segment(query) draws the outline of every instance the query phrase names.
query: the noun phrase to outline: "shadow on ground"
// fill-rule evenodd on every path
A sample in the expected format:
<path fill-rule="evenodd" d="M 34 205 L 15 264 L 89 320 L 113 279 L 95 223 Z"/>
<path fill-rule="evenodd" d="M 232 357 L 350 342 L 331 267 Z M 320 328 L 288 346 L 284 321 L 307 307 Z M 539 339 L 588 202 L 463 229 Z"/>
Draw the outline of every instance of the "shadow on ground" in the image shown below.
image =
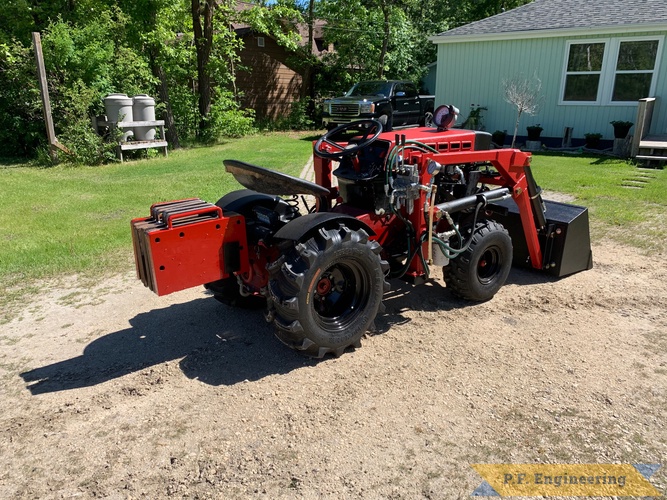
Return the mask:
<path fill-rule="evenodd" d="M 28 371 L 21 374 L 33 395 L 93 386 L 160 363 L 181 359 L 180 366 L 186 376 L 213 385 L 230 385 L 248 380 L 255 381 L 268 375 L 284 373 L 315 362 L 283 346 L 273 337 L 273 327 L 265 322 L 262 312 L 229 308 L 208 297 L 139 314 L 130 320 L 131 327 L 105 335 L 91 342 L 80 356 Z"/>
<path fill-rule="evenodd" d="M 35 395 L 92 386 L 168 361 L 179 360 L 180 367 L 187 377 L 212 385 L 231 385 L 241 382 L 259 380 L 270 375 L 287 373 L 304 366 L 311 366 L 319 361 L 306 358 L 279 343 L 273 335 L 273 326 L 266 323 L 261 310 L 234 309 L 220 304 L 211 296 L 139 314 L 130 320 L 130 327 L 101 337 L 91 342 L 80 356 L 28 371 L 21 374 L 31 393 Z M 409 322 L 408 311 L 440 311 L 444 313 L 477 304 L 455 298 L 446 289 L 442 280 L 433 280 L 417 286 L 393 279 L 391 289 L 383 298 L 387 310 L 376 319 L 374 334 L 383 333 L 392 328 Z M 513 270 L 507 282 L 522 285 L 542 283 L 555 280 L 547 275 L 521 270 Z"/>

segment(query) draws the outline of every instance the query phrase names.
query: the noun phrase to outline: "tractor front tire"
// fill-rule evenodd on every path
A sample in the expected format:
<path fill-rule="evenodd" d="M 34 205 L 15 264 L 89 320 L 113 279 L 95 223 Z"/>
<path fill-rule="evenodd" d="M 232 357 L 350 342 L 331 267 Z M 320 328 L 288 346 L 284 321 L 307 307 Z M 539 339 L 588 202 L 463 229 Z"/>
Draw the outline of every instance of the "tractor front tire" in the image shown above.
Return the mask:
<path fill-rule="evenodd" d="M 320 228 L 313 236 L 295 244 L 271 271 L 268 302 L 269 314 L 277 328 L 276 336 L 288 346 L 312 357 L 321 358 L 329 352 L 338 357 L 349 347 L 360 347 L 360 339 L 371 327 L 382 306 L 383 293 L 390 288 L 385 276 L 389 266 L 380 256 L 381 248 L 377 242 L 369 240 L 368 234 L 362 229 L 354 230 L 341 223 L 337 228 Z"/>
<path fill-rule="evenodd" d="M 443 268 L 444 279 L 447 287 L 454 295 L 467 300 L 482 302 L 491 299 L 505 282 L 511 269 L 513 253 L 512 241 L 506 229 L 495 221 L 488 220 L 476 224 L 470 245 L 466 251 L 450 261 L 449 265 Z"/>

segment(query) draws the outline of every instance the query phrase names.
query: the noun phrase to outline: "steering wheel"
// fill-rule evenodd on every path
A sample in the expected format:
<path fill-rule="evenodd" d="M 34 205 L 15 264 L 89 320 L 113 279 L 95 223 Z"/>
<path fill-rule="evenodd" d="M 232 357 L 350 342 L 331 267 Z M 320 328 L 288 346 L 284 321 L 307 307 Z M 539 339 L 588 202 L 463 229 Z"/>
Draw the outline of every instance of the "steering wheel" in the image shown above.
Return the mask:
<path fill-rule="evenodd" d="M 352 122 L 347 124 L 343 124 L 329 131 L 319 138 L 314 147 L 314 153 L 321 158 L 334 159 L 338 159 L 352 155 L 363 149 L 375 141 L 382 132 L 383 128 L 381 122 L 371 119 L 365 119 Z M 366 130 L 362 137 L 361 141 L 351 146 L 350 145 L 344 146 L 330 138 L 352 129 L 365 128 Z M 328 150 L 333 147 L 335 151 Z M 325 144 L 328 146 L 323 148 Z"/>

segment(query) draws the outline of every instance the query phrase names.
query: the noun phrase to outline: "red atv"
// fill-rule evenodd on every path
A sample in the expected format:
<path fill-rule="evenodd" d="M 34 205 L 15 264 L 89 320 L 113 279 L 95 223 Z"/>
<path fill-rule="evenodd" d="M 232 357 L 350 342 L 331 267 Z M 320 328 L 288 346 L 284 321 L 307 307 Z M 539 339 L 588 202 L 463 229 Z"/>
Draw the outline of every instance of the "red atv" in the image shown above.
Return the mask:
<path fill-rule="evenodd" d="M 434 117 L 437 128 L 421 127 L 383 133 L 380 122 L 365 120 L 343 125 L 328 132 L 314 144 L 315 183 L 235 160 L 224 160 L 225 167 L 246 189 L 225 194 L 215 205 L 196 199 L 154 204 L 149 217 L 132 220 L 134 248 L 138 277 L 159 296 L 202 284 L 220 301 L 235 306 L 265 305 L 267 320 L 275 324 L 277 337 L 287 345 L 311 356 L 340 355 L 349 347 L 360 347 L 360 341 L 382 308 L 382 300 L 391 279 L 400 278 L 419 285 L 429 279 L 432 266 L 442 266 L 446 287 L 458 297 L 474 301 L 489 301 L 505 282 L 513 262 L 560 277 L 592 267 L 587 208 L 542 200 L 530 170 L 531 155 L 514 149 L 492 150 L 490 133 L 447 128 L 453 117 L 453 107 L 439 107 Z"/>

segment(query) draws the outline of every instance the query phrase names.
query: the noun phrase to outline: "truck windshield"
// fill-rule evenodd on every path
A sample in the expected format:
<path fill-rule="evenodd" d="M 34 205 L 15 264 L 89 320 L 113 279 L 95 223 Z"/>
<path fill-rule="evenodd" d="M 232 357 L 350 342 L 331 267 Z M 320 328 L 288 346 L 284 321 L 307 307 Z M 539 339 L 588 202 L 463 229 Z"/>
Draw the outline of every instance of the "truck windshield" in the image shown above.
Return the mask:
<path fill-rule="evenodd" d="M 376 82 L 361 82 L 354 85 L 346 95 L 347 96 L 381 95 L 384 96 L 389 97 L 391 92 L 391 83 L 378 81 Z"/>

